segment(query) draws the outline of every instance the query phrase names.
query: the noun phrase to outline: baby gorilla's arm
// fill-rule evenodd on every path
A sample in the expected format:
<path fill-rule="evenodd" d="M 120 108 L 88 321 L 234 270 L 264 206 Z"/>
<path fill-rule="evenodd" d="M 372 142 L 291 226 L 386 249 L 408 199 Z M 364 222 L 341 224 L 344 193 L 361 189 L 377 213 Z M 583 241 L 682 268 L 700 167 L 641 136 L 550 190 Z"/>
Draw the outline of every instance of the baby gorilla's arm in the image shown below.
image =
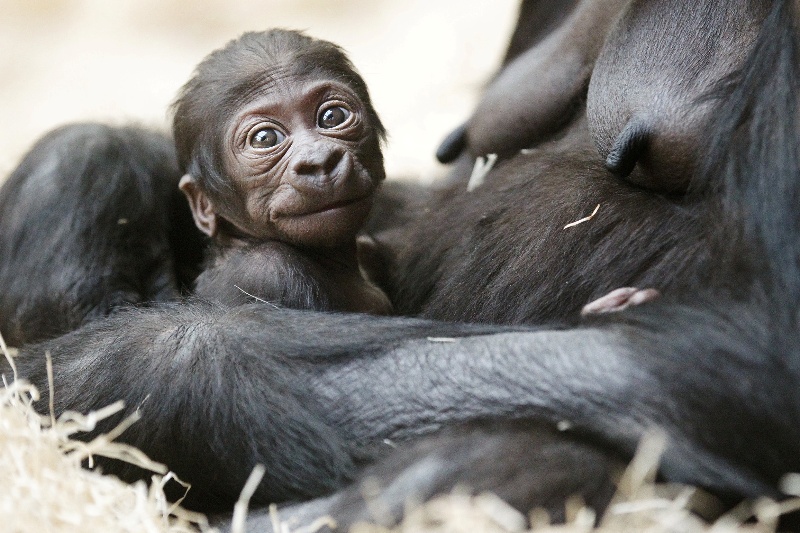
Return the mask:
<path fill-rule="evenodd" d="M 262 301 L 279 306 L 300 309 L 331 310 L 331 303 L 317 281 L 321 274 L 317 265 L 292 247 L 276 241 L 269 241 L 240 247 L 234 247 L 218 250 L 209 267 L 198 277 L 195 287 L 195 296 L 227 305 L 238 305 L 255 301 Z"/>

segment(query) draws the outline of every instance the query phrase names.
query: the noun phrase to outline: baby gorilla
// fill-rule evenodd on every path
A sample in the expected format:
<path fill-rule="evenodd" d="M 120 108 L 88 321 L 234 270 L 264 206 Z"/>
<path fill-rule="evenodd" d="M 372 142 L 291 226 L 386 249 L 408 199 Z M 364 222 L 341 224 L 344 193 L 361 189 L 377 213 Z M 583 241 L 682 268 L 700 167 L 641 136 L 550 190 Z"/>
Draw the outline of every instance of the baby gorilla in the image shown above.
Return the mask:
<path fill-rule="evenodd" d="M 173 105 L 173 131 L 183 176 L 179 186 L 188 199 L 197 227 L 212 239 L 205 271 L 198 278 L 194 289 L 197 296 L 234 305 L 254 298 L 293 308 L 388 314 L 392 308 L 385 294 L 361 274 L 355 237 L 369 214 L 376 189 L 385 177 L 381 145 L 386 133 L 372 105 L 364 82 L 338 45 L 285 29 L 245 34 L 204 59 Z"/>

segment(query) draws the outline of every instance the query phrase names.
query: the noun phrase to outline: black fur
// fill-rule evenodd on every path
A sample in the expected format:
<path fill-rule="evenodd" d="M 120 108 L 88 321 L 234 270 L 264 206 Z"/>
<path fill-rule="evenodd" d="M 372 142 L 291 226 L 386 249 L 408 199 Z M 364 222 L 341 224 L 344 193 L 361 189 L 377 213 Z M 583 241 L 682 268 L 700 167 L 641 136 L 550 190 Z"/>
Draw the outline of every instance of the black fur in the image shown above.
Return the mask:
<path fill-rule="evenodd" d="M 705 172 L 694 184 L 697 189 L 706 190 L 722 187 L 724 209 L 736 215 L 747 243 L 757 246 L 746 254 L 779 295 L 781 308 L 800 301 L 800 238 L 800 218 L 796 213 L 800 200 L 800 115 L 800 40 L 797 3 L 775 1 L 748 62 L 725 86 L 731 93 L 724 103 L 716 121 Z M 726 257 L 727 261 L 734 261 L 737 250 Z"/>
<path fill-rule="evenodd" d="M 178 297 L 179 286 L 190 284 L 200 258 L 200 241 L 188 209 L 177 190 L 179 174 L 171 141 L 165 135 L 133 127 L 115 128 L 97 124 L 70 125 L 50 132 L 33 147 L 0 190 L 0 330 L 10 344 L 17 345 L 50 337 L 75 329 L 90 319 L 101 317 L 120 306 Z"/>
<path fill-rule="evenodd" d="M 562 139 L 497 164 L 484 185 L 469 193 L 460 180 L 431 200 L 423 217 L 407 225 L 392 257 L 394 278 L 386 288 L 397 312 L 445 320 L 535 324 L 577 317 L 584 304 L 621 286 L 653 287 L 668 292 L 689 286 L 705 278 L 709 269 L 708 216 L 709 203 L 691 197 L 677 201 L 636 189 L 607 173 L 589 140 L 584 121 L 578 121 Z M 569 229 L 564 226 L 591 213 L 599 203 L 598 214 L 589 221 Z"/>
<path fill-rule="evenodd" d="M 367 450 L 381 442 L 364 423 L 364 411 L 350 424 L 338 421 L 320 388 L 351 394 L 361 386 L 346 377 L 331 379 L 325 373 L 351 369 L 358 380 L 360 361 L 368 361 L 412 343 L 428 343 L 427 337 L 455 337 L 498 330 L 492 327 L 447 325 L 410 319 L 380 320 L 358 315 L 319 314 L 275 309 L 265 303 L 226 308 L 198 302 L 138 310 L 130 309 L 49 342 L 24 349 L 17 363 L 21 375 L 47 390 L 44 353 L 51 353 L 54 365 L 56 412 L 68 409 L 84 412 L 106 405 L 110 398 L 125 400 L 127 411 L 98 425 L 98 432 L 110 430 L 125 415 L 137 410 L 143 418 L 136 430 L 127 432 L 119 439 L 137 446 L 155 460 L 164 462 L 193 486 L 186 504 L 206 510 L 230 508 L 252 467 L 261 462 L 270 473 L 255 495 L 256 503 L 310 498 L 340 487 L 355 474 L 360 461 L 374 454 Z M 101 461 L 105 470 L 130 481 L 143 474 L 127 463 Z M 382 418 L 381 406 L 356 401 L 357 412 L 366 407 L 369 417 Z M 410 364 L 416 356 L 406 353 Z"/>
<path fill-rule="evenodd" d="M 324 515 L 335 517 L 339 531 L 345 531 L 356 522 L 376 522 L 390 525 L 402 518 L 407 502 L 422 502 L 436 496 L 454 491 L 453 480 L 457 479 L 460 484 L 454 490 L 479 492 L 490 491 L 518 509 L 529 509 L 529 503 L 534 500 L 540 508 L 547 510 L 552 520 L 559 522 L 565 520 L 565 500 L 578 495 L 589 506 L 599 509 L 606 508 L 616 488 L 615 482 L 624 464 L 613 451 L 587 444 L 571 434 L 560 432 L 550 425 L 521 421 L 506 422 L 481 421 L 449 428 L 429 438 L 420 440 L 364 471 L 360 482 L 329 497 L 298 505 L 283 506 L 278 513 L 280 520 L 289 523 L 307 524 Z M 248 516 L 248 527 L 257 531 L 272 531 L 271 517 L 262 510 L 254 510 Z M 374 497 L 368 506 L 363 505 L 365 496 Z M 226 531 L 224 522 L 219 525 Z"/>

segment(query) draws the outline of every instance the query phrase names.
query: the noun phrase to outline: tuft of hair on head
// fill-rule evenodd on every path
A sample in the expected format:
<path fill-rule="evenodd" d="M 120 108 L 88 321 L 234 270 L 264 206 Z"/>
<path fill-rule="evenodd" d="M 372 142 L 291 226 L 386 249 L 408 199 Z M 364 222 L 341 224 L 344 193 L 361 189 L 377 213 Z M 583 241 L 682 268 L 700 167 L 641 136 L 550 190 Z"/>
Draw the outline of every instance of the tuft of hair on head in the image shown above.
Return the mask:
<path fill-rule="evenodd" d="M 179 164 L 183 172 L 190 174 L 197 180 L 201 188 L 222 206 L 229 205 L 236 200 L 233 185 L 222 173 L 222 136 L 227 119 L 245 102 L 272 80 L 285 76 L 294 76 L 333 79 L 350 87 L 363 104 L 370 127 L 380 143 L 385 141 L 386 132 L 372 104 L 366 84 L 340 46 L 328 41 L 310 37 L 299 31 L 283 29 L 272 29 L 266 31 L 245 33 L 207 56 L 196 68 L 191 78 L 180 90 L 171 107 L 173 134 L 176 145 Z"/>

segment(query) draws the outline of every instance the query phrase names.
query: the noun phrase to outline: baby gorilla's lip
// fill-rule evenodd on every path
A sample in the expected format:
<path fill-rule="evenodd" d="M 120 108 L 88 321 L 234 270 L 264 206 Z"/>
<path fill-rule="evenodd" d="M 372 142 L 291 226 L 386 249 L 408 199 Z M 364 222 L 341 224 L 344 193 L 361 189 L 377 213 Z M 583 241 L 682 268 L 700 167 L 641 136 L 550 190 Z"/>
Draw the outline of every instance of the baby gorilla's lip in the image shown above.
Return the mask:
<path fill-rule="evenodd" d="M 371 194 L 367 194 L 356 197 L 342 200 L 334 202 L 323 204 L 304 211 L 296 212 L 285 212 L 279 215 L 280 218 L 297 218 L 325 214 L 339 210 L 346 210 L 352 207 L 357 207 L 360 203 L 368 201 L 371 197 Z"/>
<path fill-rule="evenodd" d="M 327 204 L 322 207 L 297 215 L 298 216 L 314 215 L 337 209 L 345 208 L 368 199 L 371 195 L 366 195 L 355 198 L 339 201 Z"/>

